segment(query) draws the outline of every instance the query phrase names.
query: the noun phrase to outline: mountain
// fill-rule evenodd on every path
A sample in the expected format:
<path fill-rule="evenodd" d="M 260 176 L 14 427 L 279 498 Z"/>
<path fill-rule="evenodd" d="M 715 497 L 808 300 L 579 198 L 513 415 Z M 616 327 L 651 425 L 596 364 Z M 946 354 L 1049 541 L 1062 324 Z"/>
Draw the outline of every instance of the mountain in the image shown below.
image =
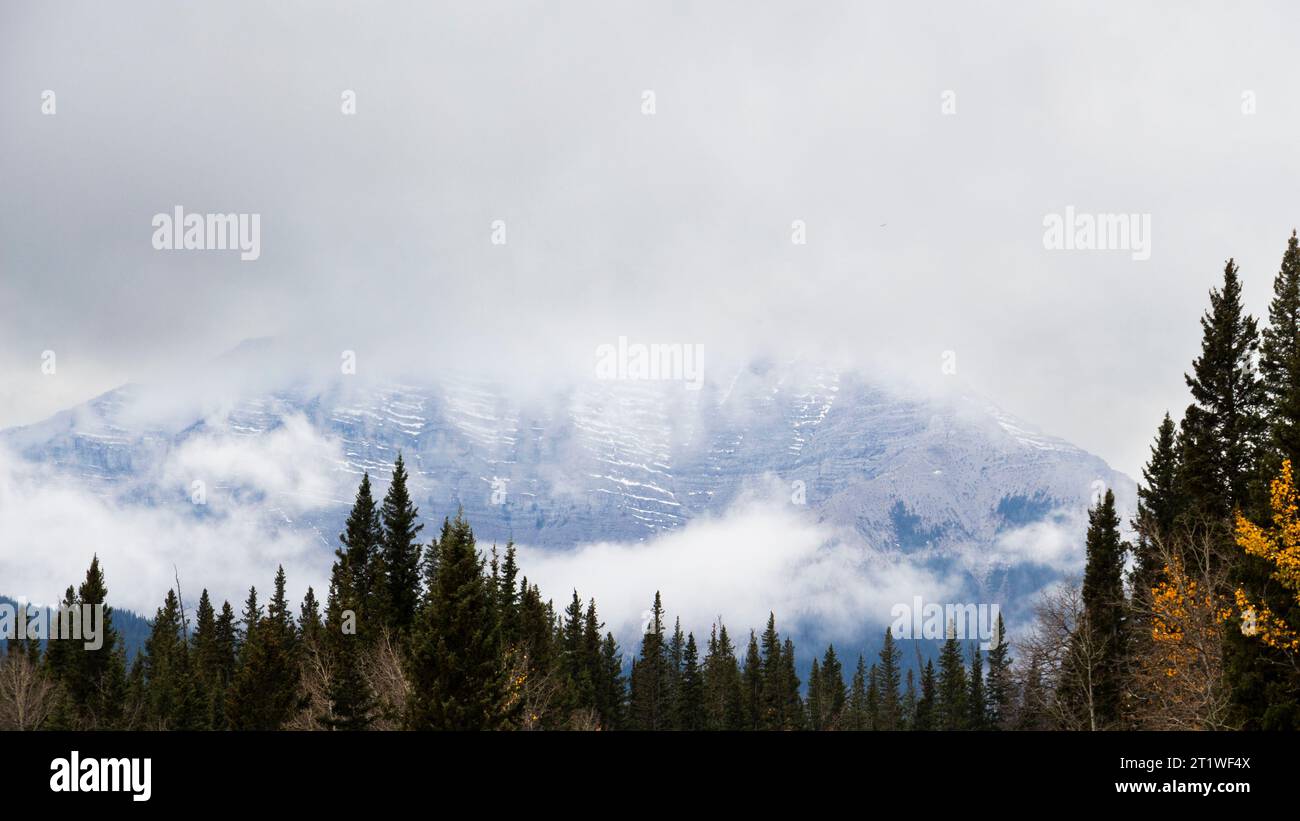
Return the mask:
<path fill-rule="evenodd" d="M 428 522 L 463 508 L 484 545 L 505 540 L 560 550 L 591 541 L 639 542 L 670 532 L 701 516 L 721 514 L 750 488 L 775 486 L 816 520 L 859 539 L 864 551 L 929 567 L 960 569 L 981 601 L 1013 599 L 1036 589 L 1061 572 L 1054 556 L 1036 560 L 1033 543 L 1008 552 L 1002 540 L 1037 523 L 1076 527 L 1099 486 L 1114 488 L 1122 510 L 1132 510 L 1135 485 L 1096 456 L 1038 431 L 980 398 L 955 392 L 938 397 L 910 393 L 817 363 L 761 361 L 705 381 L 698 391 L 673 381 L 593 381 L 522 399 L 503 386 L 452 374 L 418 383 L 370 383 L 348 375 L 322 380 L 289 379 L 206 403 L 162 402 L 156 389 L 130 384 L 35 425 L 0 431 L 0 444 L 99 494 L 140 505 L 182 504 L 192 493 L 186 476 L 162 467 L 193 442 L 260 440 L 303 422 L 332 448 L 320 450 L 319 471 L 334 474 L 330 492 L 307 509 L 248 483 L 212 477 L 207 492 L 267 506 L 285 527 L 310 529 L 324 550 L 332 550 L 362 471 L 383 483 L 399 450 L 405 457 L 417 505 Z M 255 344 L 220 364 L 211 381 L 233 369 L 257 370 Z"/>

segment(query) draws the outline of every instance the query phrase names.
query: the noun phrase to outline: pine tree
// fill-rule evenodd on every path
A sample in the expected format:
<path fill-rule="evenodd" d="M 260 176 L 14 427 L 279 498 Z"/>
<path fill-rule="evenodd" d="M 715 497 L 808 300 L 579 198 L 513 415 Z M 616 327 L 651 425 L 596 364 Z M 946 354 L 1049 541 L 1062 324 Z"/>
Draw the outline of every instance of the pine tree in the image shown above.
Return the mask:
<path fill-rule="evenodd" d="M 1269 307 L 1269 323 L 1261 335 L 1259 370 L 1268 406 L 1270 458 L 1263 469 L 1268 477 L 1276 475 L 1284 458 L 1300 465 L 1300 244 L 1294 229 L 1273 284 L 1274 296 Z"/>
<path fill-rule="evenodd" d="M 827 719 L 822 699 L 823 693 L 823 688 L 820 665 L 818 659 L 814 657 L 809 675 L 807 707 L 810 728 L 815 731 L 821 731 L 827 729 L 826 725 Z"/>
<path fill-rule="evenodd" d="M 982 654 L 977 643 L 972 647 L 968 699 L 967 729 L 974 730 L 983 730 L 988 729 L 988 702 L 986 697 Z"/>
<path fill-rule="evenodd" d="M 902 719 L 900 729 L 915 729 L 918 699 L 913 672 L 910 668 L 906 674 L 905 691 L 901 707 Z"/>
<path fill-rule="evenodd" d="M 965 665 L 960 645 L 956 637 L 955 623 L 950 621 L 947 630 L 947 638 L 941 650 L 936 710 L 936 725 L 938 729 L 949 730 L 961 730 L 966 728 L 968 716 L 968 684 L 966 680 Z"/>
<path fill-rule="evenodd" d="M 989 729 L 1009 729 L 1009 723 L 1014 711 L 1015 686 L 1012 676 L 1010 650 L 1006 636 L 1003 618 L 999 612 L 988 656 L 987 696 L 989 708 L 988 721 Z"/>
<path fill-rule="evenodd" d="M 1126 606 L 1122 581 L 1127 545 L 1121 542 L 1113 491 L 1107 490 L 1103 498 L 1089 513 L 1089 527 L 1086 538 L 1086 563 L 1082 592 L 1084 623 L 1078 628 L 1089 632 L 1088 643 L 1096 652 L 1071 654 L 1072 659 L 1087 659 L 1091 669 L 1069 671 L 1075 682 L 1073 689 L 1077 692 L 1087 687 L 1087 710 L 1087 721 L 1094 729 L 1112 726 L 1120 719 L 1123 678 L 1128 652 L 1128 636 Z"/>
<path fill-rule="evenodd" d="M 756 634 L 751 630 L 742 672 L 742 703 L 745 728 L 751 730 L 758 730 L 764 727 L 763 689 L 763 663 Z"/>
<path fill-rule="evenodd" d="M 854 731 L 862 731 L 870 729 L 867 687 L 866 681 L 867 677 L 864 657 L 860 654 L 847 698 L 845 728 Z"/>
<path fill-rule="evenodd" d="M 707 726 L 710 730 L 739 730 L 744 728 L 744 713 L 740 667 L 735 654 L 736 650 L 724 624 L 715 624 L 711 633 L 704 665 L 704 680 Z"/>
<path fill-rule="evenodd" d="M 662 730 L 671 728 L 673 720 L 670 688 L 671 684 L 670 661 L 664 639 L 664 614 L 660 594 L 656 592 L 647 629 L 643 636 L 640 657 L 632 672 L 630 697 L 632 717 L 636 728 L 644 730 Z"/>
<path fill-rule="evenodd" d="M 880 685 L 878 664 L 872 663 L 867 675 L 867 684 L 865 704 L 865 728 L 874 731 L 879 729 Z"/>
<path fill-rule="evenodd" d="M 370 615 L 376 605 L 377 585 L 384 582 L 376 579 L 376 568 L 383 540 L 383 532 L 367 472 L 363 477 L 357 491 L 354 503 L 339 539 L 342 546 L 337 552 L 331 579 L 330 600 L 326 619 L 334 636 L 338 634 L 335 628 L 341 620 L 342 611 L 353 611 L 360 634 L 370 635 Z"/>
<path fill-rule="evenodd" d="M 775 730 L 784 728 L 784 710 L 787 698 L 787 685 L 784 666 L 782 661 L 780 636 L 776 629 L 774 614 L 770 612 L 768 622 L 761 639 L 761 648 L 763 656 L 762 672 L 761 711 L 760 726 L 764 729 Z"/>
<path fill-rule="evenodd" d="M 418 535 L 424 526 L 418 522 L 418 511 L 411 499 L 407 486 L 407 475 L 401 453 L 396 458 L 391 482 L 381 507 L 383 569 L 386 574 L 383 613 L 386 626 L 401 634 L 408 634 L 414 622 L 421 592 L 420 585 L 421 550 Z"/>
<path fill-rule="evenodd" d="M 793 641 L 786 637 L 782 649 L 781 658 L 783 670 L 782 678 L 784 694 L 783 706 L 781 711 L 784 729 L 791 730 L 805 729 L 805 711 L 800 694 L 801 682 L 797 675 Z"/>
<path fill-rule="evenodd" d="M 879 698 L 878 709 L 878 730 L 899 730 L 902 724 L 899 700 L 901 651 L 897 648 L 891 629 L 887 628 L 884 633 L 883 643 L 879 654 L 878 675 Z"/>
<path fill-rule="evenodd" d="M 1150 592 L 1161 580 L 1161 572 L 1164 562 L 1158 550 L 1158 544 L 1170 544 L 1175 535 L 1177 523 L 1184 513 L 1185 507 L 1180 478 L 1180 443 L 1175 424 L 1167 412 L 1158 430 L 1155 442 L 1150 448 L 1151 456 L 1142 473 L 1144 482 L 1138 489 L 1139 502 L 1135 523 L 1138 536 L 1132 580 L 1137 614 L 1149 611 Z"/>
<path fill-rule="evenodd" d="M 1250 507 L 1252 486 L 1257 480 L 1253 465 L 1265 425 L 1260 413 L 1266 396 L 1257 375 L 1254 362 L 1259 343 L 1255 319 L 1244 313 L 1236 265 L 1230 259 L 1225 266 L 1223 287 L 1210 291 L 1211 306 L 1201 320 L 1203 335 L 1201 355 L 1193 362 L 1193 374 L 1184 376 L 1194 400 L 1183 417 L 1181 482 L 1192 510 L 1212 521 L 1224 520 L 1236 506 L 1246 509 Z"/>
<path fill-rule="evenodd" d="M 940 729 L 938 713 L 938 686 L 932 660 L 927 660 L 921 679 L 921 695 L 917 702 L 916 718 L 912 729 L 923 731 Z"/>
<path fill-rule="evenodd" d="M 410 666 L 411 692 L 408 720 L 410 728 L 464 730 L 501 728 L 510 720 L 504 672 L 500 668 L 500 646 L 498 626 L 491 616 L 488 584 L 469 524 L 460 513 L 438 545 L 436 584 L 429 596 L 416 629 Z"/>
<path fill-rule="evenodd" d="M 297 695 L 298 667 L 296 656 L 296 630 L 285 591 L 286 583 L 283 567 L 278 567 L 273 587 L 273 594 L 265 615 L 261 615 L 257 602 L 255 589 L 251 589 L 244 616 L 245 636 L 240 655 L 240 665 L 227 692 L 225 714 L 233 730 L 279 730 L 300 707 Z"/>
<path fill-rule="evenodd" d="M 621 651 L 612 633 L 607 632 L 601 644 L 601 673 L 598 683 L 598 710 L 600 715 L 602 728 L 608 730 L 622 729 L 626 722 L 627 699 L 626 684 L 623 674 L 623 660 Z"/>
<path fill-rule="evenodd" d="M 78 591 L 77 600 L 84 610 L 85 606 L 102 607 L 99 647 L 92 649 L 73 647 L 77 657 L 71 666 L 71 677 L 64 682 L 72 701 L 81 706 L 82 718 L 81 727 L 87 729 L 112 729 L 118 726 L 122 717 L 122 704 L 125 694 L 126 681 L 125 658 L 112 622 L 113 609 L 105 604 L 108 592 L 98 558 L 95 554 Z"/>
<path fill-rule="evenodd" d="M 835 653 L 833 645 L 829 645 L 821 663 L 820 699 L 822 706 L 822 729 L 831 730 L 840 729 L 845 711 L 847 696 L 843 676 L 842 665 Z M 813 686 L 810 678 L 809 693 L 813 692 Z"/>
<path fill-rule="evenodd" d="M 685 731 L 697 731 L 705 729 L 707 723 L 704 700 L 704 685 L 699 663 L 697 644 L 692 633 L 688 633 L 683 653 L 683 663 L 676 707 L 677 711 L 676 724 L 678 729 Z"/>
<path fill-rule="evenodd" d="M 322 723 L 333 730 L 358 731 L 367 729 L 371 726 L 376 703 L 368 684 L 362 673 L 360 655 L 360 637 L 356 635 L 345 635 L 340 638 L 329 681 L 328 693 L 330 709 L 327 715 L 321 717 Z"/>

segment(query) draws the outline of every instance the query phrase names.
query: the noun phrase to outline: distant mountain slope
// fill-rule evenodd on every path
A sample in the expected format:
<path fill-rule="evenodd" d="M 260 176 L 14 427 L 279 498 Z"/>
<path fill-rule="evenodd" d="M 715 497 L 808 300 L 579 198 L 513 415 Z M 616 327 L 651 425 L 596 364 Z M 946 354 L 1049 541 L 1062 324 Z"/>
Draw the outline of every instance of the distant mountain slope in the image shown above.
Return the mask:
<path fill-rule="evenodd" d="M 341 490 L 320 510 L 299 519 L 283 516 L 286 526 L 314 528 L 323 549 L 333 549 L 355 482 L 364 470 L 383 483 L 399 450 L 405 455 L 419 507 L 431 520 L 463 508 L 482 540 L 559 548 L 595 541 L 636 542 L 676 528 L 703 514 L 719 514 L 755 483 L 780 483 L 820 521 L 856 534 L 867 548 L 933 565 L 954 563 L 969 573 L 976 588 L 1008 595 L 1014 569 L 994 544 L 1006 532 L 1068 512 L 1081 514 L 1100 485 L 1115 488 L 1122 509 L 1131 509 L 1135 486 L 1097 457 L 1029 426 L 978 398 L 909 396 L 826 366 L 798 362 L 779 365 L 761 362 L 706 382 L 701 390 L 688 390 L 679 382 L 593 381 L 528 401 L 515 400 L 506 388 L 451 375 L 426 384 L 373 384 L 344 376 L 309 388 L 299 382 L 247 394 L 215 410 L 143 414 L 152 394 L 140 386 L 126 386 L 35 425 L 0 432 L 0 443 L 103 494 L 145 505 L 186 501 L 190 489 L 158 469 L 170 453 L 203 437 L 260 437 L 281 429 L 290 418 L 305 418 L 316 432 L 340 444 L 330 466 Z M 1033 587 L 1047 577 L 1036 572 L 1013 588 Z M 217 479 L 211 492 L 245 492 Z"/>

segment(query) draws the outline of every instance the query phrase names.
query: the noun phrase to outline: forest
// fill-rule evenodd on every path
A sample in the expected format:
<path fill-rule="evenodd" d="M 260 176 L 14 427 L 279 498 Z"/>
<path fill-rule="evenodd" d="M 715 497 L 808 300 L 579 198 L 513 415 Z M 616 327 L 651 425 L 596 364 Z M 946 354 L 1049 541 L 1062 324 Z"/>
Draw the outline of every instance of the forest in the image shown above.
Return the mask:
<path fill-rule="evenodd" d="M 1050 588 L 1036 604 L 1034 621 L 1012 639 L 1000 616 L 988 650 L 950 635 L 924 662 L 905 663 L 902 643 L 884 628 L 879 654 L 842 661 L 833 646 L 817 650 L 802 682 L 794 644 L 771 613 L 765 625 L 735 635 L 720 620 L 699 638 L 670 618 L 657 592 L 638 648 L 626 653 L 602 622 L 595 602 L 578 594 L 560 608 L 523 574 L 513 545 L 481 551 L 464 516 L 446 519 L 427 544 L 400 454 L 382 501 L 363 475 L 342 533 L 323 603 L 310 587 L 296 607 L 287 599 L 282 568 L 265 598 L 252 586 L 238 613 L 228 600 L 217 605 L 204 589 L 192 610 L 170 589 L 151 621 L 142 651 L 131 658 L 113 621 L 105 570 L 93 555 L 81 584 L 68 587 L 60 606 L 105 605 L 104 641 L 97 650 L 67 641 L 6 640 L 0 664 L 0 729 L 35 730 L 815 730 L 866 731 L 953 730 L 1295 729 L 1300 727 L 1300 500 L 1292 467 L 1300 457 L 1300 249 L 1294 230 L 1284 251 L 1263 330 L 1244 308 L 1238 268 L 1230 259 L 1201 319 L 1202 345 L 1185 378 L 1192 400 L 1177 420 L 1168 412 L 1159 423 L 1139 485 L 1137 514 L 1125 524 L 1109 490 L 1090 509 L 1083 574 Z"/>

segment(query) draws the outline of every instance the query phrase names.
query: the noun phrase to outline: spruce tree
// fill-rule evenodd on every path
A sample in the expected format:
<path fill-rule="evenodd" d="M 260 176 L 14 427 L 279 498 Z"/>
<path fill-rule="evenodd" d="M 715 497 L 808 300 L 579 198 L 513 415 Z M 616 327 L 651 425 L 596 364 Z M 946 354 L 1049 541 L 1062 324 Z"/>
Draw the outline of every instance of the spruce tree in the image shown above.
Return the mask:
<path fill-rule="evenodd" d="M 1095 728 L 1110 727 L 1120 720 L 1122 709 L 1123 678 L 1128 656 L 1128 636 L 1127 611 L 1122 579 L 1127 545 L 1121 542 L 1113 492 L 1108 489 L 1102 499 L 1089 513 L 1089 526 L 1086 538 L 1086 562 L 1082 591 L 1084 622 L 1078 629 L 1089 631 L 1088 639 L 1092 652 L 1071 653 L 1072 659 L 1086 659 L 1090 669 L 1070 671 L 1076 680 L 1072 689 L 1088 688 L 1088 723 Z"/>
<path fill-rule="evenodd" d="M 676 724 L 678 729 L 685 731 L 698 731 L 706 728 L 706 718 L 704 698 L 704 684 L 699 662 L 697 645 L 692 632 L 688 633 L 684 647 L 682 672 L 677 697 L 676 707 L 677 711 Z"/>
<path fill-rule="evenodd" d="M 421 551 L 418 535 L 423 526 L 418 520 L 418 511 L 411 499 L 407 485 L 408 477 L 400 452 L 395 461 L 391 483 L 383 501 L 380 513 L 382 529 L 382 553 L 385 590 L 383 604 L 385 625 L 399 634 L 408 634 L 414 622 L 421 591 L 420 586 Z"/>
<path fill-rule="evenodd" d="M 1161 581 L 1164 561 L 1157 548 L 1159 544 L 1170 545 L 1175 535 L 1176 528 L 1185 508 L 1180 477 L 1180 443 L 1175 424 L 1167 412 L 1158 430 L 1149 461 L 1143 469 L 1143 482 L 1138 489 L 1138 508 L 1135 524 L 1138 536 L 1132 580 L 1137 611 L 1141 613 L 1149 610 L 1150 591 Z"/>
<path fill-rule="evenodd" d="M 966 728 L 968 717 L 968 686 L 963 656 L 960 644 L 956 637 L 955 623 L 950 621 L 947 630 L 947 637 L 940 654 L 939 674 L 936 710 L 936 728 L 946 730 L 961 730 Z"/>
<path fill-rule="evenodd" d="M 988 729 L 988 704 L 985 686 L 982 655 L 977 642 L 972 647 L 968 698 L 967 729 L 974 730 L 983 730 Z"/>
<path fill-rule="evenodd" d="M 843 677 L 843 669 L 832 644 L 827 649 L 822 660 L 820 689 L 822 708 L 823 729 L 833 730 L 840 729 L 846 706 L 847 695 Z M 812 693 L 812 684 L 810 680 L 809 692 Z"/>
<path fill-rule="evenodd" d="M 751 730 L 763 729 L 764 721 L 763 692 L 763 663 L 756 634 L 751 630 L 742 672 L 742 703 L 745 728 Z"/>
<path fill-rule="evenodd" d="M 927 660 L 921 679 L 921 695 L 917 702 L 915 722 L 912 729 L 923 731 L 940 729 L 938 721 L 938 686 L 932 660 Z"/>
<path fill-rule="evenodd" d="M 415 633 L 411 662 L 411 690 L 408 723 L 413 729 L 477 730 L 503 728 L 511 718 L 511 704 L 506 701 L 506 677 L 500 667 L 500 646 L 498 626 L 491 615 L 489 590 L 471 528 L 460 513 L 438 545 L 436 583 L 427 600 Z"/>
<path fill-rule="evenodd" d="M 1269 324 L 1262 332 L 1259 359 L 1259 370 L 1268 405 L 1270 458 L 1265 469 L 1266 477 L 1277 475 L 1283 459 L 1290 459 L 1295 464 L 1300 464 L 1300 246 L 1294 229 L 1273 284 L 1274 295 L 1269 307 Z"/>
<path fill-rule="evenodd" d="M 989 729 L 1009 729 L 1009 723 L 1014 711 L 1015 685 L 1012 676 L 1010 650 L 1006 636 L 1003 618 L 999 612 L 989 650 L 988 659 L 987 693 L 989 710 L 988 721 Z"/>
<path fill-rule="evenodd" d="M 883 643 L 879 655 L 878 676 L 879 699 L 878 706 L 878 730 L 896 730 L 901 728 L 901 710 L 899 702 L 901 652 L 896 645 L 891 629 L 887 628 L 884 633 Z"/>
<path fill-rule="evenodd" d="M 704 679 L 707 725 L 710 730 L 739 730 L 744 728 L 744 714 L 740 666 L 736 657 L 736 651 L 724 624 L 715 624 L 712 630 L 704 665 Z"/>
<path fill-rule="evenodd" d="M 864 657 L 859 655 L 856 668 L 852 679 L 846 704 L 846 714 L 845 729 L 856 731 L 862 731 L 871 729 L 868 717 L 867 677 Z"/>
<path fill-rule="evenodd" d="M 1231 258 L 1225 265 L 1223 286 L 1210 292 L 1211 306 L 1201 320 L 1203 335 L 1201 355 L 1193 361 L 1193 373 L 1184 377 L 1194 399 L 1183 417 L 1181 481 L 1193 512 L 1212 521 L 1225 520 L 1235 508 L 1249 509 L 1251 488 L 1255 480 L 1254 463 L 1261 440 L 1264 424 L 1261 413 L 1265 398 L 1263 386 L 1256 373 L 1255 358 L 1259 343 L 1255 319 L 1244 312 L 1237 267 Z"/>
<path fill-rule="evenodd" d="M 639 659 L 632 672 L 630 699 L 630 708 L 636 728 L 644 730 L 663 730 L 671 728 L 673 721 L 670 687 L 671 687 L 670 661 L 664 638 L 665 628 L 661 596 L 657 590 L 651 612 L 651 617 L 643 636 Z"/>

